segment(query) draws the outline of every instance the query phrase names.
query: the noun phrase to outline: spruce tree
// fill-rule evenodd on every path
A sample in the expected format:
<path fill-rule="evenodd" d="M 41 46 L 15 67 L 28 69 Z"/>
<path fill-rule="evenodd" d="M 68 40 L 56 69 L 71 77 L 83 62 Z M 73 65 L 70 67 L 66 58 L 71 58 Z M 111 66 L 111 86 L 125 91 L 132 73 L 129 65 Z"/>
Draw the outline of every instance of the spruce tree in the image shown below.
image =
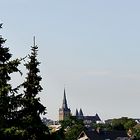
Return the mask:
<path fill-rule="evenodd" d="M 9 129 L 14 126 L 19 125 L 17 124 L 18 112 L 18 107 L 20 106 L 19 102 L 20 98 L 20 95 L 17 95 L 17 92 L 18 88 L 12 88 L 12 85 L 10 84 L 11 78 L 11 74 L 19 71 L 18 66 L 20 64 L 20 60 L 19 59 L 11 60 L 13 54 L 9 53 L 9 48 L 4 46 L 4 44 L 6 40 L 0 34 L 0 135 L 2 138 L 2 134 L 8 129 Z M 0 28 L 2 28 L 2 24 L 0 24 Z"/>
<path fill-rule="evenodd" d="M 47 128 L 43 123 L 40 116 L 41 114 L 45 114 L 45 107 L 40 103 L 40 99 L 38 96 L 38 95 L 42 90 L 42 88 L 40 84 L 42 78 L 41 77 L 39 74 L 40 71 L 38 67 L 40 64 L 41 63 L 37 60 L 37 56 L 38 48 L 35 44 L 35 36 L 34 39 L 34 44 L 35 45 L 31 46 L 31 53 L 28 57 L 29 61 L 25 64 L 26 68 L 28 71 L 26 79 L 24 83 L 23 84 L 24 89 L 23 106 L 23 116 L 22 121 L 23 129 L 25 129 L 28 133 L 28 139 L 35 140 L 39 140 L 45 138 L 45 134 L 47 130 Z"/>

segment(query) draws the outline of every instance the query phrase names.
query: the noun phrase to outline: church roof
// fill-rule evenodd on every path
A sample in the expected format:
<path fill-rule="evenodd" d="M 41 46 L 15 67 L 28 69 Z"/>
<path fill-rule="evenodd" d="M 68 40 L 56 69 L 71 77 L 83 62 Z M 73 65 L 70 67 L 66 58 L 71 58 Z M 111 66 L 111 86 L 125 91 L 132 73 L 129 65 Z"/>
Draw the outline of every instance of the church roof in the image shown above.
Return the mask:
<path fill-rule="evenodd" d="M 68 109 L 66 96 L 65 89 L 64 90 L 64 94 L 62 106 L 62 109 Z"/>
<path fill-rule="evenodd" d="M 83 116 L 83 112 L 81 108 L 80 107 L 79 116 Z"/>
<path fill-rule="evenodd" d="M 77 108 L 76 111 L 76 113 L 75 114 L 77 118 L 79 115 Z"/>
<path fill-rule="evenodd" d="M 106 140 L 104 139 L 108 140 L 107 139 L 113 140 L 120 139 L 130 140 L 129 139 L 126 132 L 124 131 L 99 131 L 101 132 L 94 131 L 84 130 L 86 131 L 82 131 L 79 136 L 78 139 L 79 140 L 83 140 L 87 139 L 94 140 Z"/>

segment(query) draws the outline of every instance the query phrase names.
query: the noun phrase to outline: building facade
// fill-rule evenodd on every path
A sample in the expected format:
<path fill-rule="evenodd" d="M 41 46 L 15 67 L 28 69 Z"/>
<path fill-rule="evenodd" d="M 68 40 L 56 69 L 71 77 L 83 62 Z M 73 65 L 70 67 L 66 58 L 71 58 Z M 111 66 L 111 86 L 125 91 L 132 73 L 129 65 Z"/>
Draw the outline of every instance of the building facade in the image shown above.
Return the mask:
<path fill-rule="evenodd" d="M 77 109 L 76 108 L 76 112 L 75 115 L 77 119 L 79 119 L 83 120 L 83 122 L 85 126 L 85 127 L 89 128 L 92 127 L 93 123 L 97 123 L 101 122 L 101 120 L 98 114 L 96 113 L 95 115 L 91 116 L 85 116 L 81 108 L 80 107 L 79 113 Z"/>

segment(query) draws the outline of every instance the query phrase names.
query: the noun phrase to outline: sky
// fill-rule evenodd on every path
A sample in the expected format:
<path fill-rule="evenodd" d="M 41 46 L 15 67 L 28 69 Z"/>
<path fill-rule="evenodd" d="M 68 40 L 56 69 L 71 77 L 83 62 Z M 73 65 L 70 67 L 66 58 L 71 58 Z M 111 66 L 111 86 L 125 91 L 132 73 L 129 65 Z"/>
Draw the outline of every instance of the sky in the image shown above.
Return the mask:
<path fill-rule="evenodd" d="M 3 28 L 0 32 L 7 40 L 5 46 L 9 47 L 14 59 L 15 58 L 23 57 L 30 53 L 30 46 L 33 45 L 33 36 L 36 36 L 36 43 L 39 48 L 38 55 L 38 59 L 41 63 L 40 68 L 42 79 L 41 83 L 43 90 L 39 95 L 41 99 L 41 103 L 46 107 L 47 111 L 46 117 L 54 120 L 58 120 L 58 110 L 62 105 L 62 100 L 65 86 L 68 105 L 74 115 L 76 109 L 82 108 L 84 115 L 95 115 L 96 112 L 103 120 L 111 118 L 124 117 L 140 118 L 139 114 L 140 98 L 140 17 L 140 1 L 138 0 L 58 0 L 14 0 L 13 1 L 5 0 L 0 3 L 0 20 L 3 24 Z M 17 75 L 12 78 L 13 85 L 16 85 L 23 81 L 24 76 Z M 22 71 L 26 76 L 26 71 L 24 67 L 20 66 Z"/>

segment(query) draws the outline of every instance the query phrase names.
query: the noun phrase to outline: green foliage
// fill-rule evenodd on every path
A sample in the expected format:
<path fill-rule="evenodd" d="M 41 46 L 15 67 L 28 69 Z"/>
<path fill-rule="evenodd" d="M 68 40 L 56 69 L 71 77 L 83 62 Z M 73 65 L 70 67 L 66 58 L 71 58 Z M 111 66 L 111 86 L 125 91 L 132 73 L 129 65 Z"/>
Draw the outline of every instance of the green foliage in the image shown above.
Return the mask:
<path fill-rule="evenodd" d="M 42 78 L 37 74 L 41 71 L 38 68 L 38 67 L 40 63 L 37 59 L 37 55 L 38 47 L 34 45 L 31 49 L 31 55 L 29 55 L 29 61 L 25 65 L 28 72 L 25 82 L 21 85 L 24 87 L 24 94 L 18 94 L 18 89 L 22 86 L 20 85 L 14 88 L 13 88 L 11 84 L 11 74 L 18 72 L 22 74 L 18 67 L 21 62 L 22 59 L 19 59 L 11 60 L 12 56 L 13 55 L 9 53 L 9 48 L 5 47 L 4 44 L 6 40 L 1 37 L 3 36 L 0 36 L 0 139 L 3 140 L 13 140 L 11 139 L 18 140 L 38 140 L 43 139 L 41 140 L 48 138 L 49 130 L 48 132 L 48 127 L 45 126 L 41 120 L 40 116 L 41 114 L 45 114 L 45 108 L 40 102 L 40 98 L 38 97 L 38 93 L 42 91 L 42 86 L 41 88 L 40 82 Z M 2 24 L 0 24 L 0 29 L 2 26 Z"/>
<path fill-rule="evenodd" d="M 133 131 L 133 136 L 135 139 L 136 140 L 140 140 L 140 128 L 134 128 Z"/>
<path fill-rule="evenodd" d="M 84 124 L 82 120 L 80 120 L 73 116 L 72 116 L 68 119 L 60 122 L 62 127 L 66 132 L 65 133 L 65 140 L 72 140 L 76 139 L 79 134 L 83 129 L 84 131 Z"/>
<path fill-rule="evenodd" d="M 65 134 L 65 140 L 73 140 L 77 139 L 78 136 L 83 129 L 84 131 L 84 126 L 80 124 L 75 124 L 73 125 L 69 128 L 67 130 Z"/>
<path fill-rule="evenodd" d="M 125 129 L 123 124 L 121 120 L 119 119 L 113 119 L 112 122 L 112 129 L 117 130 L 124 130 Z"/>
<path fill-rule="evenodd" d="M 62 121 L 60 121 L 60 123 L 62 127 L 62 128 L 67 129 L 65 128 L 70 127 L 76 124 L 80 124 L 84 126 L 83 120 L 79 119 L 78 120 L 75 116 L 71 116 L 67 119 Z"/>
<path fill-rule="evenodd" d="M 113 119 L 112 122 L 112 128 L 115 130 L 127 130 L 131 128 L 136 125 L 136 123 L 133 119 L 125 117 L 124 117 L 117 119 Z"/>
<path fill-rule="evenodd" d="M 121 118 L 110 120 L 110 121 L 105 123 L 99 124 L 94 123 L 93 125 L 93 129 L 95 129 L 99 128 L 103 130 L 114 130 L 123 131 L 121 130 L 125 131 L 124 130 L 128 131 L 128 130 L 133 128 L 136 124 L 135 120 L 131 119 L 132 118 L 123 117 Z"/>
<path fill-rule="evenodd" d="M 28 132 L 24 130 L 22 130 L 17 127 L 14 127 L 13 125 L 13 127 L 5 129 L 3 133 L 5 138 L 8 139 L 13 140 L 11 139 L 20 140 L 26 140 L 28 136 Z"/>
<path fill-rule="evenodd" d="M 124 125 L 125 130 L 128 130 L 133 128 L 137 123 L 136 124 L 135 120 L 131 119 L 127 119 L 129 120 L 125 122 Z"/>
<path fill-rule="evenodd" d="M 23 114 L 22 117 L 21 122 L 22 126 L 21 127 L 27 131 L 29 135 L 29 138 L 27 139 L 34 140 L 45 139 L 42 137 L 45 137 L 48 132 L 48 130 L 47 126 L 45 126 L 41 120 L 40 116 L 41 114 L 45 114 L 45 108 L 40 102 L 40 98 L 36 96 L 42 91 L 42 86 L 41 88 L 40 82 L 42 78 L 38 74 L 40 71 L 38 67 L 40 63 L 37 59 L 37 54 L 38 48 L 37 46 L 33 46 L 32 48 L 31 46 L 31 55 L 28 56 L 29 61 L 25 64 L 26 68 L 28 71 L 26 79 L 24 83 L 22 84 L 25 90 L 24 91 L 24 96 L 22 100 L 23 105 L 22 114 Z"/>
<path fill-rule="evenodd" d="M 95 129 L 96 131 L 97 128 L 103 130 L 107 130 L 105 131 L 109 130 L 112 130 L 112 128 L 111 124 L 105 123 L 100 123 L 96 124 L 98 123 L 93 123 L 93 129 Z"/>
<path fill-rule="evenodd" d="M 4 129 L 12 127 L 13 125 L 17 125 L 18 111 L 17 112 L 19 105 L 20 107 L 20 103 L 18 99 L 19 99 L 19 95 L 17 93 L 19 87 L 13 88 L 12 89 L 12 85 L 10 83 L 11 78 L 11 74 L 15 72 L 20 72 L 18 68 L 19 64 L 20 64 L 20 60 L 19 59 L 11 60 L 12 54 L 9 53 L 9 48 L 5 47 L 4 44 L 6 40 L 1 37 L 3 36 L 0 36 L 0 129 Z M 0 26 L 1 28 L 1 24 Z"/>

